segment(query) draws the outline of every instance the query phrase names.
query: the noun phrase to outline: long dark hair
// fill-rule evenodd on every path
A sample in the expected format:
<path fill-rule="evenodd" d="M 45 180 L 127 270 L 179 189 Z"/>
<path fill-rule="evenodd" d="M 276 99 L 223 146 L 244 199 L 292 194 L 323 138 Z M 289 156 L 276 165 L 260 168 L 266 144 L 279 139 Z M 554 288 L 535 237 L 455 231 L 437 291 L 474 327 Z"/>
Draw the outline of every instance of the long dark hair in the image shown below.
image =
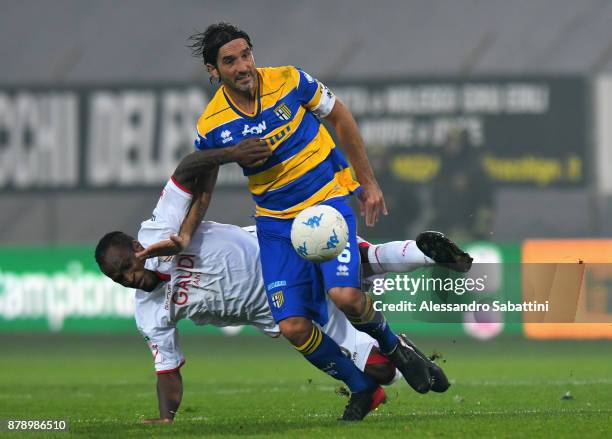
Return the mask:
<path fill-rule="evenodd" d="M 222 22 L 210 25 L 204 32 L 198 32 L 190 36 L 187 40 L 191 43 L 188 46 L 191 50 L 194 57 L 203 59 L 204 64 L 211 64 L 217 67 L 217 57 L 219 49 L 224 45 L 233 40 L 240 38 L 245 39 L 249 47 L 253 48 L 249 35 L 245 32 L 237 27 L 229 23 Z"/>

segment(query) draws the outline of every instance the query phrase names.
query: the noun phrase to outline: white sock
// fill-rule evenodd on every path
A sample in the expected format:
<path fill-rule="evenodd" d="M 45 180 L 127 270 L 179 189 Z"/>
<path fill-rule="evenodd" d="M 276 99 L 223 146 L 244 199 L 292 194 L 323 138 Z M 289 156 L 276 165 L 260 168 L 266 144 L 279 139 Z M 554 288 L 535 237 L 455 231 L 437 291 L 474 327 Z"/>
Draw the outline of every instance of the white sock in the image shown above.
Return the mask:
<path fill-rule="evenodd" d="M 421 252 L 417 246 L 415 241 L 409 240 L 405 241 L 394 241 L 378 245 L 371 245 L 368 249 L 368 260 L 370 265 L 375 273 L 396 272 L 410 272 L 425 266 L 436 265 L 434 261 Z"/>

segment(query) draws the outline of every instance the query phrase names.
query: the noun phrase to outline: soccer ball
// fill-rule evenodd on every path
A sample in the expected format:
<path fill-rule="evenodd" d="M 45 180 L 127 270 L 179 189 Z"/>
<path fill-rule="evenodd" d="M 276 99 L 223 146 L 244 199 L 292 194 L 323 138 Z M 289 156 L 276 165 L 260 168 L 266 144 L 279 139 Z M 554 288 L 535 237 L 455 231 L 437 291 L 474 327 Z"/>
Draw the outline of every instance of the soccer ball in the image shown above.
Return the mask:
<path fill-rule="evenodd" d="M 297 253 L 303 258 L 313 262 L 322 262 L 330 260 L 338 256 L 344 249 L 348 241 L 348 226 L 343 216 L 337 210 L 330 206 L 324 205 L 317 205 L 305 209 L 296 216 L 292 225 L 291 232 L 291 238 L 292 244 Z"/>

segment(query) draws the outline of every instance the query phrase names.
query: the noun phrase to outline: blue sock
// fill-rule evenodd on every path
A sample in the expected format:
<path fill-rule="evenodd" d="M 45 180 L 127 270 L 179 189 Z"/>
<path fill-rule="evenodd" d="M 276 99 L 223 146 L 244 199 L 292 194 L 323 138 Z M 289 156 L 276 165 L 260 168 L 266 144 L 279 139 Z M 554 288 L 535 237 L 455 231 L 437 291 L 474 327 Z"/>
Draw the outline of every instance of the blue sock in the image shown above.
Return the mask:
<path fill-rule="evenodd" d="M 357 330 L 366 333 L 378 341 L 380 349 L 385 354 L 389 354 L 395 349 L 399 342 L 398 338 L 390 328 L 382 312 L 374 310 L 371 297 L 366 295 L 366 304 L 365 309 L 361 316 L 347 316 L 349 320 Z"/>
<path fill-rule="evenodd" d="M 383 316 L 383 322 L 355 323 L 352 324 L 356 329 L 369 335 L 378 341 L 381 351 L 385 354 L 391 353 L 399 343 L 398 338 L 390 328 Z M 379 312 L 382 317 L 382 313 Z"/>
<path fill-rule="evenodd" d="M 319 327 L 313 324 L 313 329 L 309 339 L 304 345 L 295 348 L 312 364 L 319 369 L 336 379 L 343 381 L 349 388 L 352 393 L 357 393 L 376 387 L 376 383 L 356 366 L 353 362 L 342 353 L 337 343 L 321 331 Z"/>

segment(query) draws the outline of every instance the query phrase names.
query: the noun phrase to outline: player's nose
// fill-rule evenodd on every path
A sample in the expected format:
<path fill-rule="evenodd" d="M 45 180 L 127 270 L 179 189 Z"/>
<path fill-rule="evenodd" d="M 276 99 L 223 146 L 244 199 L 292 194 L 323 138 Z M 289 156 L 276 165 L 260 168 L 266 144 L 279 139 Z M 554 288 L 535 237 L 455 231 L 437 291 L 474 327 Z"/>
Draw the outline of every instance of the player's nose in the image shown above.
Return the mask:
<path fill-rule="evenodd" d="M 238 79 L 242 79 L 249 76 L 251 72 L 246 69 L 239 69 L 237 72 L 236 76 Z"/>
<path fill-rule="evenodd" d="M 251 73 L 250 64 L 248 61 L 244 60 L 238 60 L 239 64 L 237 66 L 237 75 L 239 76 L 243 76 L 250 75 Z"/>

